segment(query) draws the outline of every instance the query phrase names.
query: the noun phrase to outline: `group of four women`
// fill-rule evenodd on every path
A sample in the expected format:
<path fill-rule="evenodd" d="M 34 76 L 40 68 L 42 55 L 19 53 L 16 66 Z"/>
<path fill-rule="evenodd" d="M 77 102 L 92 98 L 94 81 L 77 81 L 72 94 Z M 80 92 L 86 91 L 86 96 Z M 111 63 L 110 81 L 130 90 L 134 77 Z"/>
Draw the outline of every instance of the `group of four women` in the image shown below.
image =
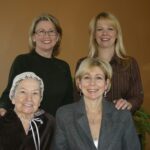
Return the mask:
<path fill-rule="evenodd" d="M 71 75 L 69 66 L 66 62 L 55 57 L 58 52 L 62 36 L 62 30 L 58 21 L 54 16 L 47 14 L 41 15 L 34 20 L 30 28 L 29 41 L 31 52 L 17 56 L 12 65 L 9 76 L 7 87 L 2 94 L 0 104 L 0 133 L 0 149 L 5 150 L 31 150 L 50 150 L 97 150 L 140 150 L 140 146 L 139 142 L 130 111 L 133 113 L 140 108 L 143 101 L 143 92 L 140 74 L 138 64 L 134 58 L 127 56 L 123 43 L 121 28 L 119 23 L 116 17 L 110 13 L 106 12 L 101 12 L 92 19 L 89 26 L 90 32 L 89 53 L 87 57 L 83 57 L 77 62 L 75 74 L 75 86 L 73 87 Z M 56 116 L 56 124 L 54 118 L 50 115 Z"/>

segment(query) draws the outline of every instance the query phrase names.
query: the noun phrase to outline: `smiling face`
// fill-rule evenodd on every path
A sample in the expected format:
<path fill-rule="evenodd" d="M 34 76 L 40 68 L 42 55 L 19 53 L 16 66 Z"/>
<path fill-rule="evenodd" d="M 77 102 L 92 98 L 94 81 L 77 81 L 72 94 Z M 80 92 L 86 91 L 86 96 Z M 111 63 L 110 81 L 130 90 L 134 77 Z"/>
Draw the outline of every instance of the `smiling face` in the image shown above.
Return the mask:
<path fill-rule="evenodd" d="M 19 84 L 16 88 L 14 98 L 13 96 L 12 102 L 15 106 L 15 108 L 14 108 L 17 114 L 28 115 L 33 115 L 38 109 L 40 105 L 41 99 L 41 95 L 40 86 L 39 82 L 36 79 L 28 78 L 26 79 L 25 79 L 19 82 Z"/>
<path fill-rule="evenodd" d="M 117 36 L 117 32 L 115 28 L 113 26 L 111 21 L 107 19 L 100 19 L 97 21 L 96 28 L 95 37 L 98 45 L 99 45 L 100 48 L 113 48 L 115 47 L 115 43 Z"/>
<path fill-rule="evenodd" d="M 99 68 L 101 67 L 94 66 L 96 67 L 89 68 L 88 70 L 81 78 L 78 82 L 78 85 L 82 92 L 85 100 L 87 99 L 90 100 L 96 100 L 100 99 L 101 100 L 103 96 L 104 91 L 107 90 L 108 85 L 109 81 L 108 78 L 106 81 L 105 77 L 106 78 L 103 71 Z"/>
<path fill-rule="evenodd" d="M 40 21 L 37 25 L 35 31 L 35 32 L 32 38 L 33 38 L 33 40 L 36 44 L 36 50 L 41 52 L 43 51 L 47 51 L 51 50 L 51 52 L 58 41 L 59 39 L 59 35 L 56 30 L 54 24 L 50 21 Z"/>

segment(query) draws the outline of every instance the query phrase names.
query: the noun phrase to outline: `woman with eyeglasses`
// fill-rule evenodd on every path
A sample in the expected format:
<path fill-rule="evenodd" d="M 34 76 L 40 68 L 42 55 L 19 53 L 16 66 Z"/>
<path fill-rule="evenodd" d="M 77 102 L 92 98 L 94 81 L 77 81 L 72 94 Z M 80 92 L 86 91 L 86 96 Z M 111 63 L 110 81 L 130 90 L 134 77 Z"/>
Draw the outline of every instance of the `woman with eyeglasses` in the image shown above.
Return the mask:
<path fill-rule="evenodd" d="M 55 115 L 56 109 L 65 104 L 71 103 L 73 100 L 73 88 L 71 74 L 69 65 L 66 62 L 55 57 L 58 54 L 61 41 L 62 37 L 62 30 L 60 25 L 57 19 L 53 16 L 49 14 L 44 14 L 35 18 L 30 28 L 29 37 L 30 52 L 26 54 L 22 54 L 16 57 L 11 67 L 11 69 L 9 75 L 8 84 L 6 88 L 3 92 L 0 101 L 0 115 L 4 114 L 8 108 L 12 107 L 10 103 L 9 97 L 9 93 L 11 85 L 12 85 L 12 81 L 16 75 L 26 71 L 31 71 L 35 73 L 40 77 L 41 77 L 44 83 L 45 87 L 44 93 L 43 96 L 43 100 L 41 104 L 41 107 L 48 112 L 53 115 Z"/>

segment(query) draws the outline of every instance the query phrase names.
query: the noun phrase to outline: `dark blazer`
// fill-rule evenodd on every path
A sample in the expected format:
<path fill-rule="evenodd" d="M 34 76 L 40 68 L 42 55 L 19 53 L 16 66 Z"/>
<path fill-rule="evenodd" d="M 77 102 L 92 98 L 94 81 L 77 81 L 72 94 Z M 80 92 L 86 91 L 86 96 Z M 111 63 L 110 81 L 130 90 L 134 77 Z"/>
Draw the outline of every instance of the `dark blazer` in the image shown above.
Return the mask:
<path fill-rule="evenodd" d="M 93 141 L 90 130 L 86 113 L 85 108 L 84 100 L 82 98 L 80 101 L 72 104 L 67 105 L 62 107 L 57 111 L 56 118 L 56 131 L 54 141 L 54 146 L 53 150 L 97 150 L 93 142 Z M 138 137 L 134 126 L 130 112 L 126 110 L 117 110 L 112 103 L 105 100 L 103 100 L 103 107 L 102 122 L 100 131 L 99 138 L 98 150 L 140 150 L 140 145 Z"/>

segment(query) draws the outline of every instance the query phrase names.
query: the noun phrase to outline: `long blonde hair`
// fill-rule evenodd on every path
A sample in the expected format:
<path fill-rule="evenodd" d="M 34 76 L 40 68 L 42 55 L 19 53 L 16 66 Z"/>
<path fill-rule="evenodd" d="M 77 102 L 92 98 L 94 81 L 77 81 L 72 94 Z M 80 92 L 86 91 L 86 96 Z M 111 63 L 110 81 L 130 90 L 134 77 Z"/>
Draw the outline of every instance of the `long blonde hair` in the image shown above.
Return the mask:
<path fill-rule="evenodd" d="M 95 38 L 96 27 L 97 21 L 101 19 L 105 19 L 111 21 L 112 24 L 115 29 L 116 29 L 117 33 L 117 38 L 115 44 L 115 53 L 119 58 L 123 59 L 127 58 L 127 55 L 124 47 L 122 33 L 120 24 L 118 20 L 113 14 L 106 12 L 102 12 L 100 13 L 93 18 L 90 22 L 89 27 L 90 36 L 89 49 L 89 55 L 87 56 L 92 57 L 98 57 L 98 45 Z"/>

